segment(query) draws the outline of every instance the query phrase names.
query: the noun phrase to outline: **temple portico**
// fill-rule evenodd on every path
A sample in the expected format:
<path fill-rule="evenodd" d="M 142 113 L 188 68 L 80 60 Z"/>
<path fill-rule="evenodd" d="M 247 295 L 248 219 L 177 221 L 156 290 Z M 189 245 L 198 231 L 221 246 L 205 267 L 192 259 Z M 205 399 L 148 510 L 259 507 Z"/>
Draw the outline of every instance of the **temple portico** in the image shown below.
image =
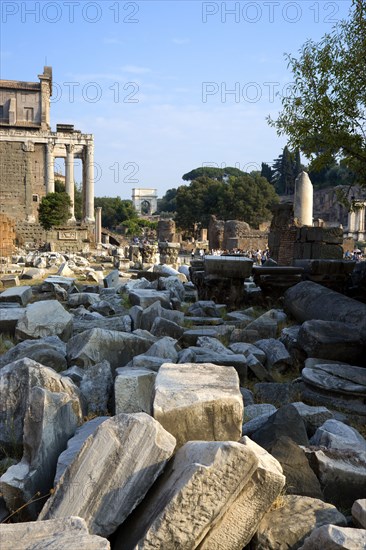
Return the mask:
<path fill-rule="evenodd" d="M 65 162 L 65 189 L 70 197 L 72 204 L 70 208 L 70 222 L 75 222 L 74 205 L 74 159 L 81 159 L 83 166 L 82 174 L 83 210 L 83 222 L 94 223 L 94 150 L 93 135 L 75 131 L 71 125 L 66 128 L 58 124 L 56 132 L 47 131 L 11 130 L 11 139 L 12 143 L 18 142 L 25 149 L 29 150 L 38 145 L 44 148 L 45 164 L 44 176 L 45 194 L 52 193 L 55 189 L 54 174 L 56 158 L 63 158 Z M 9 142 L 9 131 L 0 129 L 0 141 Z"/>
<path fill-rule="evenodd" d="M 349 212 L 348 217 L 348 227 L 346 231 L 347 235 L 355 240 L 362 241 L 366 240 L 366 201 L 361 200 L 357 200 L 353 202 L 353 209 Z"/>

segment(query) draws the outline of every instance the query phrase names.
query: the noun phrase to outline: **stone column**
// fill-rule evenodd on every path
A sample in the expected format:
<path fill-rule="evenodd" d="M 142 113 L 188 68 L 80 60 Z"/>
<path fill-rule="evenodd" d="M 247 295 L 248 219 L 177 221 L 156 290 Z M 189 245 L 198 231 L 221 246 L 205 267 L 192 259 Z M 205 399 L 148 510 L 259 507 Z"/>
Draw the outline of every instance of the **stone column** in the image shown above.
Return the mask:
<path fill-rule="evenodd" d="M 351 233 L 355 232 L 356 230 L 356 215 L 355 211 L 352 211 L 348 213 L 348 232 Z"/>
<path fill-rule="evenodd" d="M 365 233 L 365 203 L 363 203 L 359 210 L 359 232 Z"/>
<path fill-rule="evenodd" d="M 49 142 L 46 147 L 46 194 L 52 193 L 55 191 L 54 174 L 54 154 L 53 156 L 54 144 Z"/>
<path fill-rule="evenodd" d="M 85 170 L 85 181 L 83 182 L 85 194 L 85 217 L 84 221 L 87 223 L 94 223 L 94 157 L 94 146 L 91 141 L 86 147 L 84 156 Z"/>
<path fill-rule="evenodd" d="M 95 239 L 96 245 L 98 245 L 102 243 L 102 207 L 98 207 L 96 208 L 95 217 Z"/>
<path fill-rule="evenodd" d="M 295 181 L 294 211 L 294 217 L 298 219 L 299 223 L 302 225 L 312 226 L 313 222 L 313 187 L 310 179 L 307 173 L 303 171 L 298 176 Z"/>
<path fill-rule="evenodd" d="M 66 192 L 69 196 L 72 203 L 70 207 L 70 217 L 68 222 L 75 222 L 74 197 L 74 145 L 70 144 L 66 146 L 66 157 L 65 168 Z"/>

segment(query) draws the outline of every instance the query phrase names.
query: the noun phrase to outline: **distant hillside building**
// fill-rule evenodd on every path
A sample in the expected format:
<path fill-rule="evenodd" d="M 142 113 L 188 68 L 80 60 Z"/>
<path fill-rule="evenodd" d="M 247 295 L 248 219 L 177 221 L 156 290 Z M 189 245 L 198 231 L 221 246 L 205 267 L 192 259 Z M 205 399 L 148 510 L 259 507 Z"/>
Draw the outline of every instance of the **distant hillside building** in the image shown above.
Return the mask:
<path fill-rule="evenodd" d="M 16 222 L 37 223 L 39 203 L 43 196 L 54 191 L 54 174 L 55 158 L 65 159 L 65 187 L 73 203 L 74 197 L 74 158 L 82 159 L 83 168 L 83 222 L 94 223 L 94 142 L 92 134 L 83 134 L 68 124 L 57 124 L 55 133 L 50 126 L 50 99 L 52 95 L 52 67 L 44 67 L 43 74 L 38 75 L 39 82 L 31 82 L 0 80 L 0 212 Z M 70 222 L 75 221 L 73 205 L 70 210 Z"/>

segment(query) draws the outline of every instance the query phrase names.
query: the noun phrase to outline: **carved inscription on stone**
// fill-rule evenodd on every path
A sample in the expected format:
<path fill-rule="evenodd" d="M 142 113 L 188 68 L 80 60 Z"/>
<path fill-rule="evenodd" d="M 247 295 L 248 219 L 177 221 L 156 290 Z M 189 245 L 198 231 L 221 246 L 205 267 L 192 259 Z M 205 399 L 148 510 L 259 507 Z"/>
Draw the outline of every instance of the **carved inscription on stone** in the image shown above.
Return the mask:
<path fill-rule="evenodd" d="M 77 235 L 76 231 L 62 230 L 63 231 L 58 231 L 58 240 L 73 240 L 73 241 L 77 240 Z"/>

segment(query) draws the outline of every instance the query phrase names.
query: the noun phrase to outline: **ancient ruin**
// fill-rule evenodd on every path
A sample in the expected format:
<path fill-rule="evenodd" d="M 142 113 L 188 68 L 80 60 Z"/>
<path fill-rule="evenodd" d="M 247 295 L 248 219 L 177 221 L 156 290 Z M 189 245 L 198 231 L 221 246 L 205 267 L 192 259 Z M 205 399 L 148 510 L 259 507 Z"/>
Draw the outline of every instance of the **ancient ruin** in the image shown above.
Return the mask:
<path fill-rule="evenodd" d="M 0 196 L 0 212 L 15 222 L 15 231 L 17 236 L 25 232 L 35 241 L 39 238 L 38 213 L 38 207 L 42 197 L 55 191 L 55 160 L 60 158 L 65 160 L 65 186 L 71 200 L 69 223 L 75 225 L 74 206 L 74 159 L 82 159 L 83 224 L 94 226 L 94 141 L 92 135 L 82 133 L 69 124 L 56 124 L 56 131 L 51 131 L 50 120 L 50 99 L 52 95 L 52 67 L 44 67 L 44 71 L 39 77 L 39 82 L 29 82 L 0 80 L 0 160 L 1 183 Z M 71 231 L 73 235 L 79 230 L 75 228 Z M 62 238 L 68 239 L 65 231 Z"/>

